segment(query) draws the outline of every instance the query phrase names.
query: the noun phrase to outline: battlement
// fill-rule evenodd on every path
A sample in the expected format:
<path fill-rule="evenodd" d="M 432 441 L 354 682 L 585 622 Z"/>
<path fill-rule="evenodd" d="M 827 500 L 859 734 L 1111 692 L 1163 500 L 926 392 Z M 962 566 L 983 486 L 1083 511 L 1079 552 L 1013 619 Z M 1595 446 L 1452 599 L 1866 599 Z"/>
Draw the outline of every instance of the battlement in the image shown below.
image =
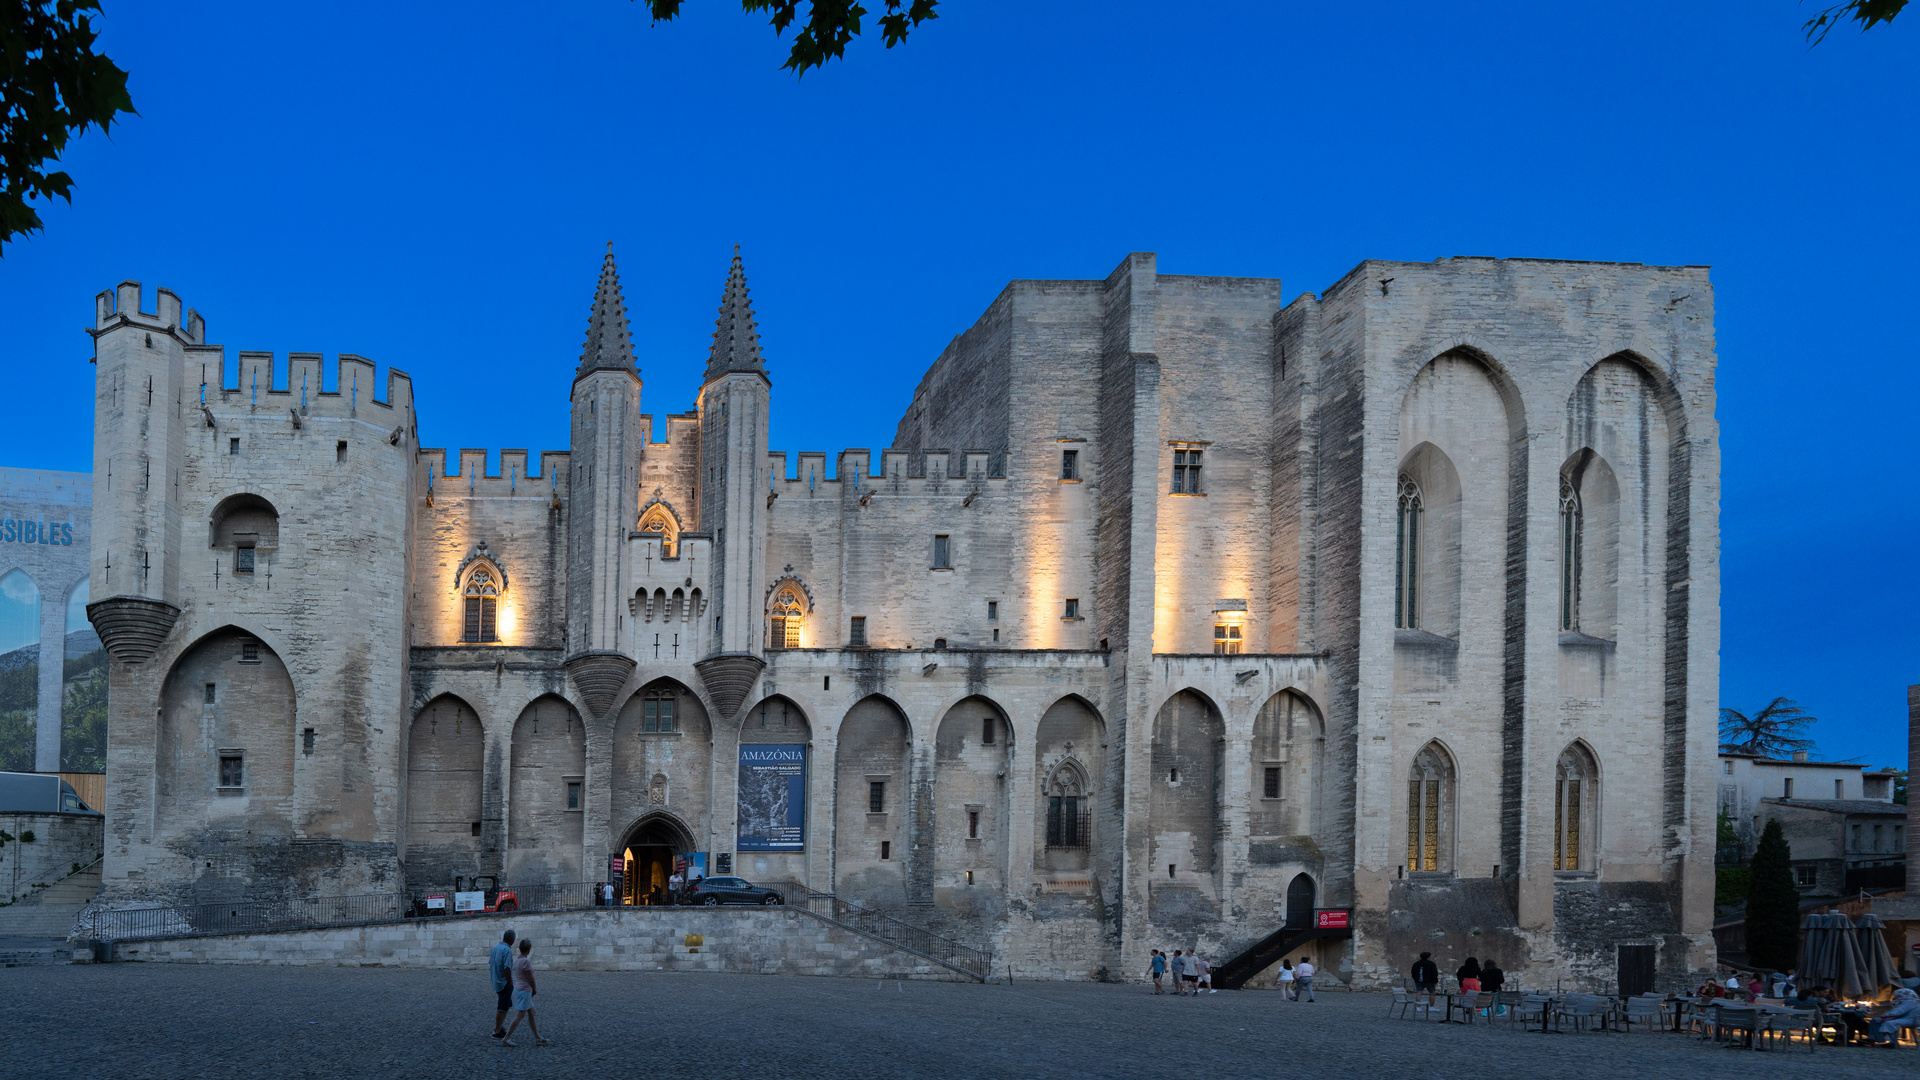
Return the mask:
<path fill-rule="evenodd" d="M 545 451 L 535 457 L 540 469 L 536 472 L 529 468 L 530 452 L 524 449 L 501 449 L 498 471 L 487 472 L 489 451 L 483 448 L 464 448 L 458 451 L 451 472 L 448 467 L 448 452 L 443 448 L 421 448 L 415 456 L 421 491 L 440 497 L 532 498 L 567 497 L 569 493 L 569 451 Z"/>
<path fill-rule="evenodd" d="M 128 280 L 122 282 L 113 290 L 106 290 L 96 294 L 96 321 L 92 332 L 96 337 L 121 325 L 129 324 L 173 334 L 186 344 L 205 344 L 205 319 L 189 308 L 182 319 L 182 304 L 178 295 L 163 287 L 157 288 L 155 311 L 150 313 L 141 311 L 141 282 Z"/>
<path fill-rule="evenodd" d="M 375 362 L 352 353 L 340 353 L 334 361 L 334 390 L 325 390 L 323 353 L 288 352 L 285 385 L 279 384 L 274 352 L 242 350 L 237 355 L 233 385 L 228 385 L 224 354 L 201 356 L 198 351 L 189 356 L 190 363 L 198 363 L 202 370 L 197 376 L 211 398 L 216 392 L 222 402 L 256 408 L 291 408 L 303 410 L 301 415 L 322 415 L 357 416 L 362 406 L 374 406 L 381 410 L 410 411 L 413 405 L 411 379 L 406 372 L 389 366 L 385 398 L 378 398 Z"/>
<path fill-rule="evenodd" d="M 657 446 L 682 442 L 688 433 L 697 434 L 699 421 L 697 412 L 666 414 L 664 418 L 666 422 L 665 439 L 658 441 L 653 440 L 652 435 L 654 431 L 654 415 L 649 413 L 641 413 L 642 430 L 646 432 L 648 445 Z"/>
<path fill-rule="evenodd" d="M 957 456 L 950 450 L 909 451 L 889 449 L 881 450 L 881 465 L 878 476 L 871 467 L 871 450 L 848 449 L 839 453 L 834 474 L 829 476 L 824 451 L 799 451 L 793 472 L 788 471 L 785 451 L 768 451 L 768 463 L 773 476 L 773 490 L 784 496 L 817 497 L 828 492 L 878 492 L 900 495 L 990 494 L 1003 490 L 1007 477 L 990 475 L 991 451 L 966 449 Z"/>

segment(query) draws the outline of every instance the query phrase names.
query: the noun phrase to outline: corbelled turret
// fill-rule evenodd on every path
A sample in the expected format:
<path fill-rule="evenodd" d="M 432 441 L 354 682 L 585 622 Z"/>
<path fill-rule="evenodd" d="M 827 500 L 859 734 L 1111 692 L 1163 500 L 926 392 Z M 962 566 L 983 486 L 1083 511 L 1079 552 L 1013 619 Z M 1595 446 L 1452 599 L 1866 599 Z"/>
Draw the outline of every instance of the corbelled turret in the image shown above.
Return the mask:
<path fill-rule="evenodd" d="M 764 372 L 765 368 L 738 245 L 735 245 L 704 378 L 708 383 L 731 371 L 748 372 Z"/>
<path fill-rule="evenodd" d="M 611 241 L 609 241 L 591 308 L 585 343 L 576 378 L 596 370 L 634 371 L 636 367 L 631 345 L 629 322 L 624 307 Z"/>

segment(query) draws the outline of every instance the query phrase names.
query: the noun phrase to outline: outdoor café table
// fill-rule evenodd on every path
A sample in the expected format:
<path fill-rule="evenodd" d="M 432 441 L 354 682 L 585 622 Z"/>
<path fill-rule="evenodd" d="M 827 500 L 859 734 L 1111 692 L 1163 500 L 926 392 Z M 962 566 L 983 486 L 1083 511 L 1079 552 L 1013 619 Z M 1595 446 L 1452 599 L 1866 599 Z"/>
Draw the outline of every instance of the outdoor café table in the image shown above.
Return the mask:
<path fill-rule="evenodd" d="M 1552 997 L 1546 997 L 1541 1006 L 1542 1025 L 1538 1033 L 1561 1033 L 1555 1028 L 1549 1026 L 1549 1021 L 1559 1005 L 1563 1002 L 1564 998 Z"/>
<path fill-rule="evenodd" d="M 1442 1023 L 1466 1024 L 1466 1021 L 1453 1019 L 1453 1013 L 1457 1008 L 1464 1012 L 1469 1007 L 1465 1003 L 1465 999 L 1472 997 L 1477 997 L 1477 993 L 1472 993 L 1457 991 L 1443 992 L 1446 999 L 1445 1014 Z M 1460 1002 L 1457 1006 L 1456 1000 Z"/>

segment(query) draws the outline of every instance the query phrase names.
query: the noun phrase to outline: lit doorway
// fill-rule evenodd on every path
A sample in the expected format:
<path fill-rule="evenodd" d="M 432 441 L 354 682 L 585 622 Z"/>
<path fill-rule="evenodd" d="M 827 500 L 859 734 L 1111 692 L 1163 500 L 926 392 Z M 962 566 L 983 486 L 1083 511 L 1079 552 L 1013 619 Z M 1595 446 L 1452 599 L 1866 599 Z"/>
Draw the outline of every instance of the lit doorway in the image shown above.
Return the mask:
<path fill-rule="evenodd" d="M 646 906 L 663 905 L 669 903 L 668 880 L 673 872 L 675 856 L 689 853 L 693 848 L 691 836 L 676 820 L 660 815 L 652 815 L 630 828 L 623 844 L 624 869 L 621 902 L 625 906 Z"/>

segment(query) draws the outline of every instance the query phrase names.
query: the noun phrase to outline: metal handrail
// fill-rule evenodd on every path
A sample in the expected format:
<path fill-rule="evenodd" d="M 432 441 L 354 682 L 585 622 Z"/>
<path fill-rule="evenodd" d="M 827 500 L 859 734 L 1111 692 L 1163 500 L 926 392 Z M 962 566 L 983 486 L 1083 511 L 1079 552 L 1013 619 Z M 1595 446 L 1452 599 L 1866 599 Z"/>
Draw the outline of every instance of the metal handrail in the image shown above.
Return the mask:
<path fill-rule="evenodd" d="M 984 979 L 990 977 L 991 957 L 989 952 L 945 937 L 892 916 L 854 903 L 831 893 L 818 891 L 797 881 L 790 880 L 784 883 L 814 911 L 816 904 L 826 903 L 830 918 L 876 937 L 894 942 L 914 951 L 936 958 L 949 965 L 969 971 Z"/>

